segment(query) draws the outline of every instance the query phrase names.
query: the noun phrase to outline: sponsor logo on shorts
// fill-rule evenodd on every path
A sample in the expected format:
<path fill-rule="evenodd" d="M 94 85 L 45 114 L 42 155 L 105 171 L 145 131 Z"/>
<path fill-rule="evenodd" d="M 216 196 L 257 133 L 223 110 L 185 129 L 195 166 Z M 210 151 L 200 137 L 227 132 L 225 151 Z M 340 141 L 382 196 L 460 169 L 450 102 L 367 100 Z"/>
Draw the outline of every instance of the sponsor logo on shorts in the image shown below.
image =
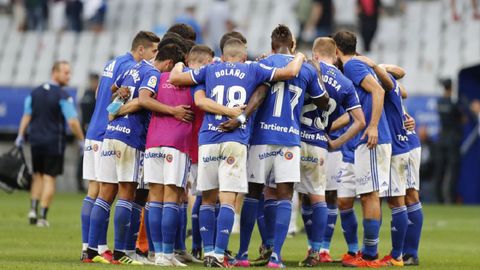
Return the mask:
<path fill-rule="evenodd" d="M 92 151 L 92 147 L 93 146 L 89 145 L 85 147 L 84 152 L 88 152 Z"/>
<path fill-rule="evenodd" d="M 319 160 L 320 159 L 310 156 L 301 156 L 301 161 L 306 162 L 316 163 L 317 164 Z"/>
<path fill-rule="evenodd" d="M 112 150 L 108 150 L 106 151 L 102 151 L 101 154 L 102 157 L 116 156 L 118 158 L 122 157 L 121 156 L 121 152 L 119 151 Z"/>
<path fill-rule="evenodd" d="M 99 150 L 99 145 L 98 144 L 94 144 L 93 147 L 93 151 L 96 152 Z"/>
<path fill-rule="evenodd" d="M 227 159 L 227 157 L 225 156 L 205 156 L 207 157 L 202 157 L 202 160 L 204 163 L 213 162 L 221 161 Z"/>
<path fill-rule="evenodd" d="M 117 158 L 120 158 L 122 154 L 121 155 L 121 151 L 116 151 L 115 155 L 116 155 Z"/>
<path fill-rule="evenodd" d="M 323 160 L 325 159 L 321 158 L 319 160 L 319 166 L 323 166 L 325 161 Z"/>
<path fill-rule="evenodd" d="M 233 156 L 229 156 L 227 159 L 227 163 L 230 165 L 231 165 L 235 162 L 235 158 Z"/>
<path fill-rule="evenodd" d="M 285 152 L 284 156 L 286 160 L 290 160 L 293 159 L 294 156 L 292 152 L 288 151 L 286 152 Z"/>
<path fill-rule="evenodd" d="M 250 175 L 250 179 L 255 179 L 255 175 L 253 173 Z"/>
<path fill-rule="evenodd" d="M 357 179 L 357 184 L 361 186 L 366 185 L 366 184 L 370 183 L 371 179 L 371 174 L 369 171 L 367 174 L 358 178 Z"/>
<path fill-rule="evenodd" d="M 341 181 L 341 178 L 343 174 L 343 172 L 341 169 L 336 175 L 332 176 L 332 180 L 333 180 L 338 183 L 342 182 Z"/>
<path fill-rule="evenodd" d="M 169 164 L 170 163 L 173 161 L 173 156 L 171 154 L 167 154 L 165 158 Z"/>

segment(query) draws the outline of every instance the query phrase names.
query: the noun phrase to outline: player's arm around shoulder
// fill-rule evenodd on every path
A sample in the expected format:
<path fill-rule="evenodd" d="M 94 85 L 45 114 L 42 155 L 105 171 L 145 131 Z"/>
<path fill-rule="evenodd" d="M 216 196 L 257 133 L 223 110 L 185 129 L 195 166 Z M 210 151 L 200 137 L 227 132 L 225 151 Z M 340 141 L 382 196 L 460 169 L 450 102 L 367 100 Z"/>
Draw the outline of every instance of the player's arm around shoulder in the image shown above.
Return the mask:
<path fill-rule="evenodd" d="M 277 68 L 273 77 L 272 81 L 282 81 L 291 79 L 297 76 L 298 72 L 299 73 L 306 58 L 304 54 L 299 52 L 295 56 L 293 60 L 286 66 L 283 68 Z"/>
<path fill-rule="evenodd" d="M 388 73 L 384 67 L 379 65 L 371 59 L 365 56 L 355 56 L 356 59 L 361 61 L 371 68 L 372 68 L 381 83 L 381 85 L 385 91 L 389 91 L 393 89 L 395 86 Z"/>
<path fill-rule="evenodd" d="M 309 93 L 313 103 L 321 110 L 325 111 L 329 109 L 329 104 L 330 98 L 323 82 L 321 79 L 322 73 L 320 65 L 314 61 L 309 60 L 307 65 L 310 72 L 310 81 L 308 85 L 308 89 L 307 89 Z"/>
<path fill-rule="evenodd" d="M 200 75 L 194 73 L 199 73 L 199 70 L 193 70 L 183 71 L 185 67 L 184 63 L 180 62 L 178 62 L 171 71 L 170 74 L 168 82 L 176 86 L 191 86 L 199 83 L 194 79 L 195 75 Z"/>
<path fill-rule="evenodd" d="M 209 113 L 226 116 L 230 118 L 234 118 L 238 116 L 242 113 L 244 106 L 240 106 L 232 108 L 222 105 L 207 97 L 205 90 L 197 90 L 194 94 L 194 101 L 196 106 L 202 110 Z"/>

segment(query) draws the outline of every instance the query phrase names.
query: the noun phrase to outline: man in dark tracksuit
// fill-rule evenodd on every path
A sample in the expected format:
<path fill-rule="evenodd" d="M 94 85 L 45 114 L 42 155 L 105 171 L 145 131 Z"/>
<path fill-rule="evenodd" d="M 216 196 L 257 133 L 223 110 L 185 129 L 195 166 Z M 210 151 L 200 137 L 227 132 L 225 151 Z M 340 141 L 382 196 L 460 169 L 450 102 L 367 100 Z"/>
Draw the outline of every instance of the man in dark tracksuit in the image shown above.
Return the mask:
<path fill-rule="evenodd" d="M 66 143 L 66 120 L 75 137 L 79 140 L 79 145 L 82 145 L 84 138 L 72 98 L 62 88 L 68 84 L 70 77 L 70 65 L 64 61 L 57 61 L 53 66 L 52 70 L 51 81 L 40 86 L 34 89 L 25 101 L 24 114 L 21 121 L 17 138 L 15 144 L 20 147 L 24 140 L 25 131 L 29 126 L 29 139 L 31 146 L 33 170 L 34 174 L 31 190 L 31 209 L 28 216 L 31 224 L 35 224 L 40 227 L 48 227 L 49 223 L 46 219 L 49 206 L 53 198 L 55 190 L 55 177 L 63 173 L 64 154 Z M 41 208 L 39 219 L 37 221 L 37 212 L 39 201 Z"/>

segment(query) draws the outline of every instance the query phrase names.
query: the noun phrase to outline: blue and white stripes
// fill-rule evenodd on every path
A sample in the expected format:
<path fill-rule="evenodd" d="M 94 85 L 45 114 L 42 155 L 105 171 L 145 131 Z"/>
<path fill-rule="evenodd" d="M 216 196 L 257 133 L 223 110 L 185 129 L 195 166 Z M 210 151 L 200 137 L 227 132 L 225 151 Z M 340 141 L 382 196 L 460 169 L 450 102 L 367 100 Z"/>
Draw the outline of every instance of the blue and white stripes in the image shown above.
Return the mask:
<path fill-rule="evenodd" d="M 371 171 L 372 185 L 373 191 L 378 191 L 379 189 L 378 173 L 377 162 L 377 157 L 376 148 L 372 148 L 374 149 L 370 149 L 370 161 Z"/>
<path fill-rule="evenodd" d="M 391 209 L 392 213 L 392 215 L 396 215 L 405 211 L 407 211 L 407 207 L 405 206 L 401 206 L 399 207 L 395 207 Z"/>
<path fill-rule="evenodd" d="M 100 198 L 97 198 L 95 201 L 95 205 L 99 206 L 104 209 L 104 210 L 108 212 L 110 211 L 110 207 L 111 207 L 109 203 L 104 200 Z"/>
<path fill-rule="evenodd" d="M 117 199 L 116 207 L 123 207 L 129 210 L 130 212 L 132 209 L 132 202 L 121 199 L 119 199 L 118 201 Z"/>
<path fill-rule="evenodd" d="M 153 208 L 163 208 L 163 203 L 159 202 L 149 202 L 148 205 L 148 210 L 152 209 Z"/>
<path fill-rule="evenodd" d="M 367 246 L 374 246 L 378 245 L 379 241 L 379 238 L 374 239 L 370 239 L 366 238 L 364 240 L 364 245 Z"/>
<path fill-rule="evenodd" d="M 411 205 L 407 206 L 407 212 L 409 213 L 420 210 L 422 209 L 422 205 L 421 202 L 416 202 L 418 203 L 415 203 Z"/>

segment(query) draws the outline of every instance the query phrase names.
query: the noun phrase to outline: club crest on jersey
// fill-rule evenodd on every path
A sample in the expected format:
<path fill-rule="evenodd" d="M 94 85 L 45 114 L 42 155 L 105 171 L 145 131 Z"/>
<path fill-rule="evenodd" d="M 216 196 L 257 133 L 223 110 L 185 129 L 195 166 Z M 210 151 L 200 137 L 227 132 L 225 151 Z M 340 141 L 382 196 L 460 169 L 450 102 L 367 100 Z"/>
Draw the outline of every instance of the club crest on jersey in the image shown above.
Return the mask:
<path fill-rule="evenodd" d="M 157 80 L 156 76 L 151 76 L 148 81 L 147 85 L 152 88 L 155 88 L 157 84 Z"/>
<path fill-rule="evenodd" d="M 286 152 L 285 152 L 284 156 L 286 160 L 290 160 L 293 159 L 294 156 L 292 152 L 288 151 Z"/>
<path fill-rule="evenodd" d="M 173 161 L 173 156 L 171 154 L 167 154 L 165 158 L 169 164 L 170 163 Z"/>
<path fill-rule="evenodd" d="M 232 156 L 231 156 L 227 158 L 227 162 L 230 166 L 231 165 L 235 162 L 235 158 Z"/>

